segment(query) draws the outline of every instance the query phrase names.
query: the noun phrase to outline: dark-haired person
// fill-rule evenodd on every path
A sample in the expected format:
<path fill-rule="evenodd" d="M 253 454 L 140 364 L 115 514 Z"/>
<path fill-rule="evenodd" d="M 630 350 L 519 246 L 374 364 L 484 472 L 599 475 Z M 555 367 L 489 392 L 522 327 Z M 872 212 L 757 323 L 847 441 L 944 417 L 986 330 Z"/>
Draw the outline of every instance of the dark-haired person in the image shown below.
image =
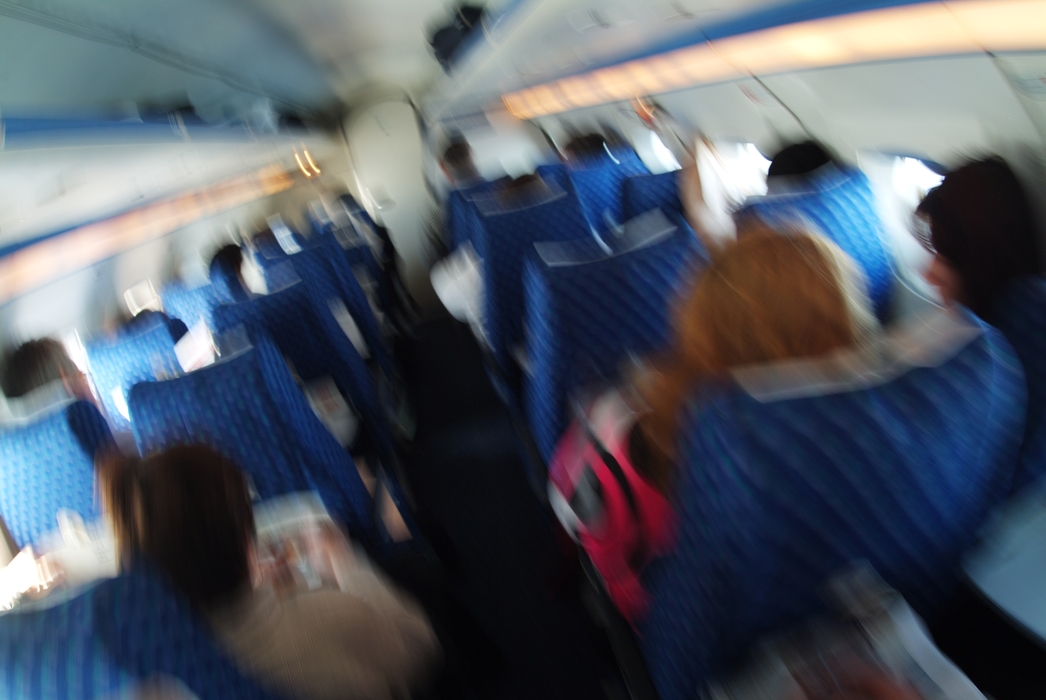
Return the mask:
<path fill-rule="evenodd" d="M 12 399 L 26 397 L 32 393 L 59 382 L 67 397 L 94 402 L 95 400 L 89 381 L 72 360 L 61 342 L 51 338 L 41 338 L 25 342 L 6 356 L 0 376 L 0 386 L 7 397 Z"/>
<path fill-rule="evenodd" d="M 988 322 L 992 322 L 997 311 L 996 306 L 1012 282 L 1021 277 L 1042 274 L 1041 252 L 1033 213 L 1026 194 L 1015 174 L 1001 158 L 992 157 L 968 163 L 948 173 L 940 185 L 929 192 L 917 209 L 917 213 L 926 218 L 930 227 L 929 243 L 935 255 L 927 274 L 928 281 L 936 287 L 946 303 L 960 303 Z"/>
<path fill-rule="evenodd" d="M 230 243 L 219 248 L 212 257 L 209 267 L 209 276 L 212 283 L 223 293 L 235 302 L 247 301 L 251 296 L 242 273 L 243 257 L 242 249 L 238 245 Z"/>
<path fill-rule="evenodd" d="M 253 512 L 246 479 L 238 467 L 208 447 L 192 446 L 173 448 L 141 460 L 110 461 L 99 469 L 103 508 L 112 527 L 122 568 L 144 557 L 163 569 L 197 610 L 208 619 L 216 635 L 240 666 L 285 697 L 307 699 L 335 698 L 406 699 L 427 680 L 440 653 L 438 643 L 424 612 L 413 602 L 361 567 L 348 573 L 342 590 L 317 590 L 279 600 L 269 589 L 252 589 L 255 561 Z"/>
<path fill-rule="evenodd" d="M 1043 259 L 1034 214 L 1026 193 L 1013 170 L 1001 158 L 991 157 L 969 162 L 948 173 L 940 185 L 929 192 L 916 211 L 928 221 L 930 232 L 928 244 L 935 255 L 925 275 L 946 304 L 961 304 L 1002 331 L 1014 347 L 1024 367 L 1028 386 L 1028 414 L 1023 452 L 1013 488 L 1018 488 L 1046 474 L 1046 304 L 1046 283 L 1043 279 Z"/>
<path fill-rule="evenodd" d="M 457 137 L 446 147 L 439 161 L 441 168 L 451 185 L 456 189 L 470 188 L 483 183 L 483 181 L 473 160 L 471 148 L 465 138 Z"/>

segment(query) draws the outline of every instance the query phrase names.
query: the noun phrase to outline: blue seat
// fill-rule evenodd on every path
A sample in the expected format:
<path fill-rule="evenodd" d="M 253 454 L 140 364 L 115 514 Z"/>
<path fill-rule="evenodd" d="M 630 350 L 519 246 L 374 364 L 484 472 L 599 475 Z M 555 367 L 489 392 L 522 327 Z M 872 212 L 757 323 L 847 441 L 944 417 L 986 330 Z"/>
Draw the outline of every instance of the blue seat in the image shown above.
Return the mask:
<path fill-rule="evenodd" d="M 569 422 L 568 399 L 573 392 L 592 381 L 612 380 L 629 353 L 644 354 L 660 349 L 668 341 L 674 297 L 685 289 L 697 267 L 706 262 L 706 253 L 694 234 L 684 223 L 668 238 L 644 248 L 576 264 L 550 265 L 535 254 L 528 260 L 524 276 L 525 318 L 527 329 L 526 354 L 530 367 L 523 385 L 523 407 L 541 456 L 548 462 L 558 439 Z"/>
<path fill-rule="evenodd" d="M 276 348 L 262 337 L 256 338 L 254 348 L 205 368 L 171 380 L 139 384 L 131 389 L 129 402 L 135 439 L 143 455 L 178 445 L 207 444 L 225 454 L 249 474 L 261 499 L 302 491 L 317 490 L 330 512 L 344 521 L 352 535 L 369 542 L 374 536 L 371 499 L 352 461 L 311 410 Z"/>
<path fill-rule="evenodd" d="M 681 215 L 685 212 L 678 193 L 678 170 L 659 174 L 634 176 L 626 179 L 622 187 L 623 207 L 624 218 L 628 220 L 652 209 L 659 208 L 668 215 L 675 213 Z"/>
<path fill-rule="evenodd" d="M 112 425 L 117 430 L 130 431 L 130 422 L 121 410 L 113 394 L 118 389 L 125 412 L 127 393 L 134 384 L 180 373 L 181 369 L 174 349 L 175 343 L 167 323 L 158 323 L 150 329 L 129 337 L 118 338 L 114 340 L 104 339 L 86 344 L 89 373 Z"/>
<path fill-rule="evenodd" d="M 472 186 L 455 189 L 449 192 L 446 199 L 444 224 L 447 240 L 451 251 L 472 240 L 476 227 L 480 226 L 478 213 L 472 203 L 475 198 L 487 195 L 508 182 L 509 178 L 503 178 L 495 181 L 486 181 Z"/>
<path fill-rule="evenodd" d="M 932 618 L 959 585 L 959 558 L 971 546 L 987 514 L 1007 493 L 1020 443 L 1025 402 L 1023 376 L 1012 349 L 1002 335 L 966 313 L 940 314 L 915 320 L 900 341 L 885 345 L 887 361 L 867 364 L 863 373 L 842 362 L 818 372 L 819 363 L 792 362 L 784 371 L 760 369 L 735 372 L 736 385 L 712 389 L 693 401 L 682 423 L 676 484 L 678 538 L 675 553 L 654 563 L 643 576 L 653 601 L 648 618 L 640 627 L 642 650 L 662 700 L 694 698 L 701 684 L 722 671 L 763 634 L 798 622 L 821 609 L 820 586 L 829 576 L 855 560 L 866 560 L 924 616 Z"/>
<path fill-rule="evenodd" d="M 181 320 L 186 326 L 191 327 L 203 319 L 208 328 L 213 329 L 213 312 L 215 308 L 224 303 L 230 303 L 232 299 L 225 296 L 211 284 L 193 288 L 189 288 L 182 282 L 173 282 L 163 287 L 160 294 L 162 303 L 167 314 L 173 318 Z"/>
<path fill-rule="evenodd" d="M 303 241 L 302 251 L 289 256 L 289 260 L 299 276 L 313 292 L 314 298 L 322 300 L 340 299 L 357 325 L 375 360 L 388 378 L 392 379 L 400 374 L 379 327 L 366 293 L 360 285 L 337 242 L 331 236 Z"/>
<path fill-rule="evenodd" d="M 997 305 L 995 322 L 1013 346 L 1023 366 L 1028 390 L 1028 409 L 1025 436 L 1019 465 L 1014 481 L 1014 490 L 1019 489 L 1046 475 L 1046 280 L 1035 277 L 1028 277 L 1014 282 Z"/>
<path fill-rule="evenodd" d="M 255 298 L 247 302 L 222 306 L 215 310 L 215 332 L 222 333 L 243 325 L 253 342 L 268 336 L 291 362 L 299 376 L 307 382 L 329 375 L 343 394 L 347 396 L 385 458 L 391 457 L 393 450 L 391 431 L 380 401 L 376 385 L 368 367 L 340 326 L 324 300 L 318 299 L 305 284 L 298 283 L 276 292 Z"/>
<path fill-rule="evenodd" d="M 601 234 L 613 226 L 624 222 L 622 188 L 628 178 L 650 173 L 639 159 L 626 159 L 619 164 L 611 162 L 603 166 L 582 169 L 572 168 L 568 176 L 590 223 Z"/>
<path fill-rule="evenodd" d="M 88 521 L 99 517 L 94 495 L 94 464 L 96 456 L 105 450 L 115 448 L 108 426 L 96 407 L 89 402 L 74 402 L 23 425 L 11 426 L 0 432 L 0 514 L 19 549 L 36 541 L 39 537 L 57 527 L 56 514 L 59 509 L 72 509 Z"/>
<path fill-rule="evenodd" d="M 483 261 L 483 266 L 486 325 L 488 339 L 494 357 L 503 370 L 511 367 L 510 354 L 511 348 L 522 341 L 523 294 L 522 281 L 524 259 L 533 248 L 533 244 L 540 241 L 586 239 L 592 235 L 577 198 L 568 192 L 561 192 L 549 200 L 531 207 L 486 215 L 473 243 L 478 255 Z"/>
<path fill-rule="evenodd" d="M 893 283 L 892 261 L 883 239 L 883 230 L 876 205 L 875 196 L 868 178 L 859 170 L 851 168 L 829 168 L 823 172 L 813 175 L 798 190 L 748 199 L 740 214 L 754 214 L 771 225 L 798 225 L 822 233 L 832 240 L 862 268 L 868 283 L 868 292 L 878 317 L 885 320 L 890 303 Z"/>
<path fill-rule="evenodd" d="M 28 605 L 0 615 L 0 696 L 14 700 L 109 700 L 137 683 L 146 683 L 163 676 L 177 678 L 201 700 L 248 698 L 256 700 L 278 700 L 274 695 L 240 672 L 236 664 L 221 650 L 206 625 L 161 575 L 142 568 L 113 579 L 102 581 L 79 590 L 56 594 L 67 598 Z"/>

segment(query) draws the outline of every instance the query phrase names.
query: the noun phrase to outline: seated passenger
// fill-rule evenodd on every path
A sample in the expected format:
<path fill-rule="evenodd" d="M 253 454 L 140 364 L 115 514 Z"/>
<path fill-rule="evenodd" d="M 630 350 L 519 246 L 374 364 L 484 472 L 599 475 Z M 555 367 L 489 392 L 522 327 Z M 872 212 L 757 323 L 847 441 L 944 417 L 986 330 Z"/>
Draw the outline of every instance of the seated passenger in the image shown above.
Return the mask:
<path fill-rule="evenodd" d="M 253 512 L 246 479 L 235 465 L 208 447 L 176 447 L 141 460 L 116 461 L 103 466 L 100 477 L 103 507 L 113 528 L 118 554 L 123 568 L 145 558 L 162 568 L 186 597 L 208 619 L 218 639 L 240 666 L 286 698 L 405 698 L 425 680 L 439 654 L 439 645 L 422 609 L 363 567 L 348 572 L 344 591 L 318 590 L 280 599 L 269 589 L 251 590 L 255 564 Z"/>
<path fill-rule="evenodd" d="M 949 173 L 938 187 L 929 192 L 916 211 L 929 222 L 929 236 L 926 244 L 936 254 L 926 273 L 927 281 L 937 288 L 945 304 L 961 304 L 1001 330 L 1014 347 L 1024 367 L 1028 388 L 1028 417 L 1025 436 L 1025 448 L 1014 486 L 1020 487 L 1046 472 L 1046 367 L 1042 344 L 1046 334 L 1046 282 L 1042 281 L 1043 259 L 1031 205 L 1015 174 L 1001 158 L 987 158 L 969 163 Z"/>
<path fill-rule="evenodd" d="M 210 279 L 213 284 L 235 302 L 247 301 L 251 296 L 242 272 L 243 256 L 241 248 L 233 243 L 223 246 L 213 255 L 209 268 Z"/>
<path fill-rule="evenodd" d="M 61 342 L 51 338 L 42 338 L 25 342 L 7 356 L 4 362 L 0 385 L 8 398 L 24 398 L 34 405 L 32 412 L 45 408 L 49 404 L 68 398 L 88 401 L 94 403 L 95 399 L 88 379 L 70 358 Z M 45 392 L 47 396 L 43 396 L 38 392 Z"/>
<path fill-rule="evenodd" d="M 916 211 L 929 222 L 930 231 L 927 243 L 935 256 L 926 274 L 927 280 L 937 288 L 946 304 L 957 303 L 967 307 L 985 321 L 992 323 L 998 310 L 996 306 L 1011 283 L 1023 276 L 1037 276 L 1043 273 L 1041 253 L 1036 237 L 1035 221 L 1029 201 L 1015 174 L 1001 158 L 988 158 L 969 163 L 949 173 L 938 187 L 929 192 Z"/>
<path fill-rule="evenodd" d="M 444 151 L 439 163 L 441 168 L 452 188 L 457 189 L 468 189 L 484 183 L 473 160 L 470 146 L 464 138 L 459 136 L 454 138 Z"/>
<path fill-rule="evenodd" d="M 765 227 L 746 234 L 719 252 L 677 314 L 674 346 L 653 368 L 640 375 L 628 393 L 640 416 L 627 409 L 628 400 L 615 390 L 599 398 L 588 412 L 588 426 L 572 425 L 562 439 L 550 464 L 550 499 L 564 525 L 581 544 L 604 579 L 608 593 L 622 614 L 634 624 L 642 617 L 648 601 L 638 576 L 650 561 L 671 551 L 673 537 L 671 520 L 676 432 L 684 401 L 700 387 L 725 378 L 732 368 L 777 360 L 818 356 L 867 341 L 877 328 L 855 266 L 836 245 L 822 237 L 797 232 L 785 235 Z"/>

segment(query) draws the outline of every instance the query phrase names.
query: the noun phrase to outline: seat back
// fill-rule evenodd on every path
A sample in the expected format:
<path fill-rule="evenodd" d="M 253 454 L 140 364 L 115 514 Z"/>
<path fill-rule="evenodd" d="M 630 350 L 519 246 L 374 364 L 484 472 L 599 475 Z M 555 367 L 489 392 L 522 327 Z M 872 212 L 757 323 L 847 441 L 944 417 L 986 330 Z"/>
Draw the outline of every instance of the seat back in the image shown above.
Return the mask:
<path fill-rule="evenodd" d="M 821 606 L 820 585 L 832 574 L 856 560 L 866 560 L 924 616 L 930 616 L 949 600 L 959 581 L 959 562 L 991 509 L 1003 498 L 1011 480 L 1023 425 L 1023 378 L 1011 347 L 1000 334 L 969 315 L 942 313 L 918 319 L 881 347 L 883 360 L 868 363 L 851 354 L 830 362 L 798 362 L 734 372 L 737 385 L 709 389 L 693 403 L 681 427 L 677 479 L 678 539 L 674 554 L 655 563 L 644 577 L 654 603 L 641 629 L 643 654 L 663 700 L 693 697 L 701 684 L 722 670 L 762 635 L 816 613 Z"/>
<path fill-rule="evenodd" d="M 86 700 L 114 698 L 135 683 L 147 683 L 159 677 L 176 677 L 201 700 L 237 697 L 261 700 L 277 698 L 239 670 L 235 663 L 221 650 L 209 630 L 162 575 L 141 567 L 133 572 L 80 589 L 0 615 L 0 694 L 13 700 Z"/>
<path fill-rule="evenodd" d="M 207 326 L 213 330 L 213 310 L 221 304 L 232 302 L 231 298 L 224 296 L 217 288 L 210 284 L 189 289 L 183 282 L 172 282 L 162 288 L 161 295 L 161 300 L 167 314 L 173 318 L 181 320 L 187 327 L 191 327 L 203 319 Z"/>
<path fill-rule="evenodd" d="M 324 300 L 317 299 L 306 284 L 297 283 L 279 291 L 252 299 L 247 302 L 222 306 L 215 311 L 216 333 L 222 333 L 243 325 L 256 345 L 261 338 L 268 337 L 292 363 L 296 372 L 306 382 L 329 375 L 351 402 L 381 449 L 391 454 L 393 448 L 390 428 L 381 407 L 373 376 L 359 353 L 341 328 Z"/>
<path fill-rule="evenodd" d="M 330 512 L 343 520 L 353 535 L 365 539 L 372 535 L 371 500 L 349 455 L 342 449 L 311 410 L 276 348 L 261 337 L 252 349 L 176 379 L 135 385 L 131 390 L 129 401 L 135 438 L 141 453 L 147 454 L 178 445 L 205 444 L 225 454 L 248 473 L 260 498 L 269 498 L 295 492 L 316 490 Z"/>
<path fill-rule="evenodd" d="M 89 700 L 114 697 L 135 679 L 113 659 L 97 629 L 99 623 L 94 605 L 97 588 L 108 583 L 103 581 L 74 592 L 66 599 L 54 599 L 68 594 L 59 592 L 39 603 L 25 605 L 0 615 L 0 695 L 11 700 L 52 700 L 57 697 L 72 700 Z"/>
<path fill-rule="evenodd" d="M 57 527 L 56 515 L 59 509 L 72 509 L 88 521 L 99 517 L 94 495 L 94 460 L 100 451 L 115 447 L 107 424 L 95 406 L 78 400 L 23 425 L 12 426 L 0 433 L 0 514 L 18 547 L 35 542 L 39 537 Z"/>
<path fill-rule="evenodd" d="M 622 186 L 623 212 L 625 220 L 630 219 L 650 210 L 659 208 L 667 215 L 674 213 L 683 215 L 683 208 L 678 191 L 678 170 L 659 174 L 634 176 L 626 179 Z"/>
<path fill-rule="evenodd" d="M 332 236 L 306 242 L 301 251 L 288 257 L 298 275 L 312 291 L 315 299 L 328 302 L 333 299 L 341 300 L 357 325 L 373 357 L 388 377 L 398 376 L 398 372 L 385 339 L 382 334 L 366 293 L 360 285 L 337 241 Z"/>
<path fill-rule="evenodd" d="M 474 243 L 478 255 L 483 261 L 484 293 L 484 314 L 486 319 L 488 339 L 495 359 L 503 368 L 509 367 L 510 348 L 522 341 L 523 295 L 522 288 L 522 276 L 524 260 L 537 241 L 585 239 L 591 237 L 591 231 L 576 197 L 568 192 L 560 192 L 551 199 L 533 206 L 484 216 Z"/>
<path fill-rule="evenodd" d="M 472 204 L 472 200 L 478 196 L 486 195 L 509 181 L 507 177 L 496 181 L 483 183 L 469 187 L 454 189 L 449 192 L 446 199 L 444 224 L 447 243 L 452 251 L 472 239 L 476 228 L 480 225 L 478 213 Z"/>
<path fill-rule="evenodd" d="M 693 277 L 695 270 L 704 260 L 704 248 L 685 224 L 666 239 L 647 247 L 578 264 L 551 264 L 535 254 L 528 259 L 524 280 L 526 339 L 526 355 L 530 365 L 523 387 L 524 409 L 540 453 L 547 462 L 569 420 L 567 401 L 573 392 L 593 381 L 613 380 L 628 354 L 644 354 L 662 347 L 669 340 L 672 304 Z"/>
<path fill-rule="evenodd" d="M 134 384 L 144 381 L 151 381 L 180 372 L 180 366 L 174 350 L 175 342 L 166 323 L 162 323 L 136 335 L 112 340 L 105 339 L 88 343 L 86 349 L 91 379 L 114 428 L 123 431 L 130 431 L 130 422 L 127 416 L 127 393 Z"/>
<path fill-rule="evenodd" d="M 1036 277 L 1026 277 L 1014 283 L 997 306 L 995 322 L 1013 346 L 1024 369 L 1028 392 L 1028 408 L 1024 442 L 1013 489 L 1019 489 L 1046 475 L 1046 280 Z"/>
<path fill-rule="evenodd" d="M 880 319 L 884 318 L 890 302 L 893 283 L 893 271 L 891 257 L 884 242 L 882 227 L 870 181 L 860 170 L 834 167 L 812 176 L 798 190 L 748 199 L 742 213 L 753 213 L 771 225 L 800 225 L 822 233 L 832 240 L 861 267 L 867 279 L 869 295 Z"/>
<path fill-rule="evenodd" d="M 647 168 L 637 159 L 627 159 L 617 163 L 611 162 L 601 167 L 573 169 L 569 172 L 569 179 L 581 203 L 590 224 L 600 233 L 607 231 L 612 224 L 620 224 L 624 222 L 622 186 L 629 177 L 649 174 Z"/>

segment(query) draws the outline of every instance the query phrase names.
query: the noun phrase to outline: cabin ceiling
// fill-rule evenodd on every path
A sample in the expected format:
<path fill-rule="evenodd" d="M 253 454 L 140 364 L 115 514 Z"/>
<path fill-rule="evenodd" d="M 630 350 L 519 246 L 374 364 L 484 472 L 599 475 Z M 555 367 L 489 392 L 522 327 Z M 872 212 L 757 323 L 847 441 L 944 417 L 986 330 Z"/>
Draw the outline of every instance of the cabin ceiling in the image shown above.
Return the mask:
<path fill-rule="evenodd" d="M 444 76 L 427 43 L 427 31 L 448 21 L 454 2 L 449 0 L 0 0 L 0 108 L 9 112 L 54 114 L 63 111 L 130 111 L 124 102 L 161 110 L 190 103 L 210 122 L 241 116 L 266 97 L 283 111 L 325 112 L 353 105 L 357 97 L 377 87 L 398 87 L 418 97 L 447 94 L 455 104 L 483 105 L 502 91 L 611 60 L 708 23 L 774 3 L 778 0 L 490 0 L 490 10 L 506 9 L 505 18 L 489 35 L 498 48 L 473 52 L 484 70 L 461 70 L 451 79 Z"/>

